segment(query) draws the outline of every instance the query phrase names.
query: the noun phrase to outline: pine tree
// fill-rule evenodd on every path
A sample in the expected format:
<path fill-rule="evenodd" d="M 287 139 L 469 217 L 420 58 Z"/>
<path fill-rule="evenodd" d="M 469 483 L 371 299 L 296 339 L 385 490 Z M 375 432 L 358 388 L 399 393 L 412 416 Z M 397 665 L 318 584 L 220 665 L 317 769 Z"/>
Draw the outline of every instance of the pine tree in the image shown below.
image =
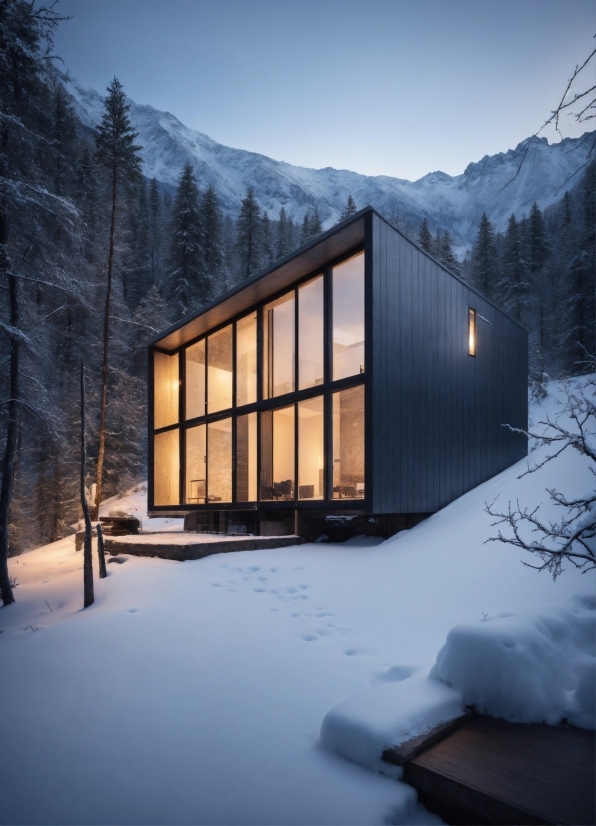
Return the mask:
<path fill-rule="evenodd" d="M 301 246 L 309 241 L 310 235 L 310 228 L 311 224 L 310 213 L 307 211 L 304 216 L 301 229 L 300 242 Z"/>
<path fill-rule="evenodd" d="M 259 268 L 261 239 L 261 228 L 260 211 L 255 196 L 253 187 L 249 185 L 246 197 L 242 202 L 237 227 L 237 244 L 240 267 L 241 277 L 246 279 Z"/>
<path fill-rule="evenodd" d="M 485 212 L 480 219 L 478 234 L 472 252 L 472 278 L 474 286 L 488 298 L 493 300 L 498 290 L 498 273 L 497 252 L 495 244 L 495 232 Z"/>
<path fill-rule="evenodd" d="M 214 187 L 210 184 L 201 197 L 200 209 L 201 213 L 202 235 L 201 240 L 202 246 L 203 262 L 206 280 L 209 284 L 211 295 L 214 291 L 214 287 L 220 276 L 223 258 L 222 245 L 222 218 L 217 195 Z"/>
<path fill-rule="evenodd" d="M 151 179 L 149 194 L 149 251 L 151 271 L 151 284 L 155 285 L 162 282 L 162 239 L 163 231 L 161 198 L 155 177 Z"/>
<path fill-rule="evenodd" d="M 357 210 L 355 202 L 351 194 L 348 197 L 346 205 L 340 216 L 340 221 L 344 220 L 350 217 L 355 214 Z"/>
<path fill-rule="evenodd" d="M 261 260 L 262 266 L 270 266 L 275 259 L 274 252 L 274 246 L 273 233 L 267 211 L 264 211 L 261 220 Z"/>
<path fill-rule="evenodd" d="M 283 205 L 280 210 L 278 224 L 277 223 L 276 254 L 277 259 L 284 257 L 290 250 L 288 243 L 288 223 L 286 213 Z"/>
<path fill-rule="evenodd" d="M 110 307 L 111 301 L 114 258 L 114 245 L 118 214 L 118 193 L 120 187 L 139 178 L 141 164 L 139 154 L 141 147 L 134 143 L 137 136 L 132 127 L 128 113 L 130 109 L 121 83 L 114 77 L 107 90 L 108 94 L 104 102 L 104 110 L 101 122 L 95 135 L 97 160 L 105 169 L 109 176 L 111 185 L 111 213 L 104 316 L 103 349 L 98 456 L 97 465 L 96 498 L 94 516 L 99 513 L 103 483 L 103 472 L 105 457 L 105 444 L 108 382 L 109 374 Z"/>
<path fill-rule="evenodd" d="M 428 219 L 424 218 L 421 224 L 418 237 L 418 243 L 421 248 L 430 254 L 432 251 L 433 241 L 432 236 L 429 229 L 427 220 Z"/>
<path fill-rule="evenodd" d="M 202 251 L 202 225 L 199 207 L 199 192 L 191 163 L 187 162 L 184 167 L 179 180 L 171 216 L 171 238 L 168 275 L 169 295 L 175 302 L 178 316 L 186 315 L 192 308 L 206 303 L 210 295 L 210 285 L 204 270 Z"/>
<path fill-rule="evenodd" d="M 310 217 L 308 229 L 308 235 L 309 239 L 315 238 L 317 236 L 322 233 L 322 221 L 321 223 L 317 205 L 314 210 Z"/>
<path fill-rule="evenodd" d="M 519 224 L 515 215 L 511 214 L 504 239 L 502 259 L 502 294 L 500 298 L 500 303 L 517 321 L 521 323 L 525 298 L 528 290 L 528 276 L 526 263 L 523 253 L 523 247 Z"/>
<path fill-rule="evenodd" d="M 438 258 L 444 266 L 448 268 L 452 272 L 459 275 L 461 270 L 460 264 L 453 251 L 452 247 L 450 234 L 446 231 L 442 234 Z"/>

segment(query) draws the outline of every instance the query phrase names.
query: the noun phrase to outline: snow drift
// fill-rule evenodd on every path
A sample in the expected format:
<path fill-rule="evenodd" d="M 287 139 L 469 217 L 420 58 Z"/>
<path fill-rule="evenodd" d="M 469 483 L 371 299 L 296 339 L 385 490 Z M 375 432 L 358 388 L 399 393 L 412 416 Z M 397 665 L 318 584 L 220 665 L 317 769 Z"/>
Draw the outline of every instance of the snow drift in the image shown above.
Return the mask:
<path fill-rule="evenodd" d="M 574 725 L 590 729 L 595 728 L 596 622 L 596 595 L 584 594 L 572 598 L 569 608 L 553 608 L 531 609 L 524 613 L 503 613 L 477 621 L 459 624 L 450 631 L 430 674 L 462 693 L 464 704 L 473 706 L 477 711 L 514 722 L 555 724 L 566 718 Z"/>

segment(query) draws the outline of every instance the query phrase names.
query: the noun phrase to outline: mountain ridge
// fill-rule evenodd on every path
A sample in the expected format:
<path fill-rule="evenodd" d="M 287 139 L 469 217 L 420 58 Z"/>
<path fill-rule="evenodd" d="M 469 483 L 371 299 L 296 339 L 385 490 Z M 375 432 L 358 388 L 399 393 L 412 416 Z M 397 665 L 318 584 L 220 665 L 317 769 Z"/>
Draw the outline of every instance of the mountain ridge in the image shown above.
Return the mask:
<path fill-rule="evenodd" d="M 460 254 L 473 242 L 481 215 L 485 211 L 497 230 L 503 230 L 512 211 L 521 219 L 535 201 L 543 211 L 560 198 L 566 182 L 585 162 L 587 151 L 582 138 L 567 138 L 551 145 L 546 138 L 534 138 L 518 174 L 519 160 L 528 140 L 521 141 L 515 148 L 470 162 L 462 174 L 453 176 L 440 170 L 430 172 L 415 181 L 385 175 L 369 176 L 349 170 L 327 167 L 320 169 L 296 166 L 261 154 L 220 144 L 205 133 L 186 127 L 175 115 L 129 99 L 131 123 L 139 135 L 144 174 L 170 187 L 175 187 L 184 163 L 191 161 L 201 190 L 211 184 L 216 188 L 223 212 L 235 217 L 249 185 L 253 186 L 258 203 L 274 219 L 282 206 L 295 222 L 301 221 L 305 213 L 317 207 L 325 229 L 337 222 L 350 194 L 359 207 L 369 204 L 404 228 L 415 232 L 423 219 L 427 219 L 431 227 L 449 231 Z M 78 119 L 89 128 L 94 128 L 101 119 L 104 98 L 95 90 L 86 88 L 67 76 L 60 78 L 72 99 Z"/>

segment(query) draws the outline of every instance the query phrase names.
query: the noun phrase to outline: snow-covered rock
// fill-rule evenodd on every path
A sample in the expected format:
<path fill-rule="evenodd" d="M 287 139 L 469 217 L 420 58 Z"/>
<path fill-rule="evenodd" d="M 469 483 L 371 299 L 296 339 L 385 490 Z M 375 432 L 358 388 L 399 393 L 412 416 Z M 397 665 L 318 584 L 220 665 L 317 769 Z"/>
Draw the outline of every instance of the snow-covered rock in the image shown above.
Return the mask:
<path fill-rule="evenodd" d="M 557 724 L 565 717 L 574 725 L 590 729 L 595 729 L 596 621 L 596 596 L 592 593 L 575 596 L 567 607 L 530 609 L 524 612 L 503 613 L 455 626 L 448 635 L 445 643 L 430 674 L 462 693 L 465 704 L 474 706 L 477 711 L 512 721 L 525 723 L 542 722 Z"/>

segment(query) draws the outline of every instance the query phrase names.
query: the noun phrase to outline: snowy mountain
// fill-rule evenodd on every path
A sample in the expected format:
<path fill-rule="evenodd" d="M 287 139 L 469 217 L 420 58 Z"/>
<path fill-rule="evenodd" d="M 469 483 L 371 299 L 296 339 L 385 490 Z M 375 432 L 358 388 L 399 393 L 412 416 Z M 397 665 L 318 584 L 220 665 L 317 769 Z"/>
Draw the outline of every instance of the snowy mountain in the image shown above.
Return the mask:
<path fill-rule="evenodd" d="M 223 210 L 235 217 L 249 184 L 253 186 L 259 205 L 275 218 L 282 206 L 297 221 L 316 205 L 326 228 L 336 223 L 350 193 L 359 208 L 370 204 L 390 219 L 398 219 L 401 225 L 416 230 L 425 216 L 432 228 L 448 229 L 459 249 L 471 245 L 481 215 L 484 210 L 497 229 L 503 230 L 511 212 L 520 217 L 529 210 L 535 200 L 542 210 L 562 197 L 565 183 L 585 161 L 588 148 L 581 138 L 569 139 L 550 145 L 546 138 L 535 139 L 515 180 L 524 141 L 514 149 L 470 163 L 462 175 L 454 176 L 438 171 L 429 173 L 415 182 L 388 176 L 369 176 L 330 167 L 318 170 L 294 166 L 256 153 L 221 145 L 206 135 L 187 127 L 171 114 L 129 100 L 131 120 L 139 134 L 145 175 L 174 187 L 186 161 L 193 163 L 200 189 L 212 184 L 217 190 Z M 103 96 L 68 79 L 64 84 L 72 97 L 78 117 L 85 126 L 92 128 L 100 121 Z"/>

